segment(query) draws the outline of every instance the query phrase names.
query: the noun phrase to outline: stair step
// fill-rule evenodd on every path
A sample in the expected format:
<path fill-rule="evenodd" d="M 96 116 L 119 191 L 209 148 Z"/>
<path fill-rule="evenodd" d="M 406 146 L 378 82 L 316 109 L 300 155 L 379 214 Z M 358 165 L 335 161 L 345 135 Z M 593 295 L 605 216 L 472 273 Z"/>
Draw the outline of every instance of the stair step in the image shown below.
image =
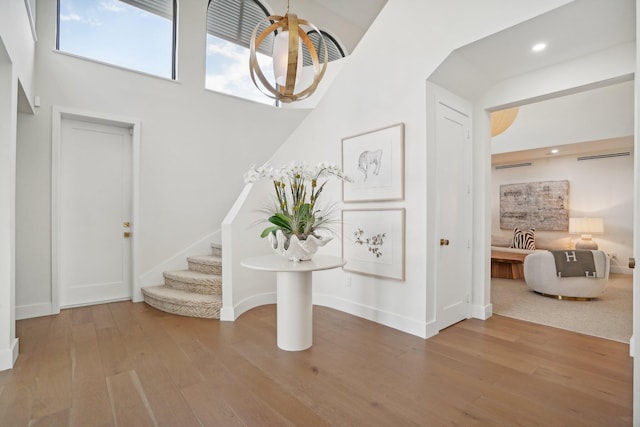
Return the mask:
<path fill-rule="evenodd" d="M 209 295 L 221 295 L 222 291 L 222 279 L 220 275 L 215 275 L 203 273 L 197 271 L 185 270 L 179 270 L 177 271 L 168 271 L 163 273 L 166 286 L 178 290 L 202 294 Z"/>
<path fill-rule="evenodd" d="M 185 316 L 205 318 L 219 319 L 222 302 L 220 295 L 208 295 L 197 293 L 188 292 L 163 285 L 141 288 L 146 303 L 162 311 Z"/>
<path fill-rule="evenodd" d="M 189 269 L 190 270 L 208 274 L 221 275 L 222 273 L 222 258 L 217 256 L 209 255 L 200 255 L 198 256 L 191 256 L 187 258 Z"/>
<path fill-rule="evenodd" d="M 222 245 L 219 243 L 212 243 L 211 246 L 212 250 L 212 254 L 213 256 L 222 257 Z"/>

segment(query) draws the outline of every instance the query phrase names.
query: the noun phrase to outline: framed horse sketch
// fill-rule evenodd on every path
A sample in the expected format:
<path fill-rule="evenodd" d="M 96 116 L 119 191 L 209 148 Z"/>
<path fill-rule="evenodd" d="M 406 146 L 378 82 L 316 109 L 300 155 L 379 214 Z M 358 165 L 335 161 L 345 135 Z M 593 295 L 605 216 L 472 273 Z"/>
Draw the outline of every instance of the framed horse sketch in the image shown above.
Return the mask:
<path fill-rule="evenodd" d="M 353 180 L 353 182 L 343 182 L 343 202 L 391 201 L 404 199 L 404 122 L 342 139 L 342 164 L 343 172 Z"/>

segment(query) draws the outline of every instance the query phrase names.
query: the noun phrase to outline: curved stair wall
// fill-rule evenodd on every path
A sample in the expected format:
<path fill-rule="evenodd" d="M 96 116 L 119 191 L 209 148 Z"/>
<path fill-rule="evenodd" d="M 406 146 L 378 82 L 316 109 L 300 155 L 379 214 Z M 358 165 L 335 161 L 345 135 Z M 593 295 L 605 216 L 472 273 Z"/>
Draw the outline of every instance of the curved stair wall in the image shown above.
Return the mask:
<path fill-rule="evenodd" d="M 248 269 L 240 265 L 241 260 L 247 257 L 273 253 L 265 239 L 261 239 L 259 235 L 265 225 L 259 221 L 264 220 L 265 214 L 261 211 L 272 202 L 269 198 L 272 192 L 272 183 L 268 181 L 261 181 L 254 184 L 247 184 L 223 221 L 221 231 L 224 250 L 222 278 L 223 284 L 223 307 L 221 313 L 221 320 L 233 321 L 246 311 L 261 305 L 276 303 L 276 273 L 260 272 Z"/>

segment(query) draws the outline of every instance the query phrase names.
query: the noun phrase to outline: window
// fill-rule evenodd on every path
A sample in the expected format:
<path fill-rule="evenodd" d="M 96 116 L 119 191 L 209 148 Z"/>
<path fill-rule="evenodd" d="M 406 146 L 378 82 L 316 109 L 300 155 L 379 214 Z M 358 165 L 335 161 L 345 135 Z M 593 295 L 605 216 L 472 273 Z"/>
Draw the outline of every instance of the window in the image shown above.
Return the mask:
<path fill-rule="evenodd" d="M 249 70 L 249 49 L 253 30 L 260 21 L 262 25 L 257 34 L 261 33 L 270 23 L 263 19 L 271 14 L 258 0 L 209 0 L 207 16 L 207 29 L 206 88 L 267 104 L 273 104 L 273 100 L 259 91 L 252 82 Z M 257 56 L 262 71 L 268 80 L 274 81 L 272 55 L 273 35 L 269 35 L 261 44 Z M 320 31 L 327 45 L 330 61 L 344 57 L 344 51 L 333 36 L 325 32 Z M 313 30 L 307 33 L 319 53 L 320 38 L 317 31 Z M 304 47 L 303 65 L 312 65 L 311 57 Z"/>
<path fill-rule="evenodd" d="M 115 65 L 163 77 L 175 79 L 175 62 L 176 0 L 58 0 L 58 19 L 56 47 L 58 50 Z"/>
<path fill-rule="evenodd" d="M 323 36 L 324 40 L 327 45 L 328 57 L 329 62 L 345 57 L 344 51 L 333 36 L 321 29 L 319 33 Z M 321 61 L 322 63 L 324 51 L 321 47 L 320 37 L 317 31 L 313 30 L 307 33 L 318 54 L 320 63 Z M 304 58 L 303 66 L 311 66 L 312 62 L 311 57 L 306 49 L 304 51 Z"/>
<path fill-rule="evenodd" d="M 207 13 L 207 41 L 206 64 L 206 77 L 205 88 L 272 105 L 274 101 L 267 97 L 256 88 L 251 79 L 249 71 L 249 47 L 253 30 L 259 21 L 263 22 L 260 32 L 270 24 L 263 19 L 271 14 L 262 4 L 255 0 L 210 0 Z M 271 54 L 273 38 L 271 34 L 261 45 L 257 57 L 266 78 L 274 81 Z"/>

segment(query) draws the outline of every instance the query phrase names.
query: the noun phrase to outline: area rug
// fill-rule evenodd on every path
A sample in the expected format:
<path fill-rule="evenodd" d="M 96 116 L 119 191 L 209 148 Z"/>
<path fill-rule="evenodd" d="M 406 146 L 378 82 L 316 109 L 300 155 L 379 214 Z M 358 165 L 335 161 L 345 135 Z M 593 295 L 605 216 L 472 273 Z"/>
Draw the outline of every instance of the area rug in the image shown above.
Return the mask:
<path fill-rule="evenodd" d="M 528 288 L 523 280 L 498 279 L 494 278 L 491 283 L 491 298 L 493 306 L 493 313 L 532 322 L 626 343 L 628 343 L 632 335 L 632 277 L 628 275 L 622 275 L 617 274 L 611 276 L 603 297 L 590 301 L 579 301 L 559 300 L 539 295 Z"/>

